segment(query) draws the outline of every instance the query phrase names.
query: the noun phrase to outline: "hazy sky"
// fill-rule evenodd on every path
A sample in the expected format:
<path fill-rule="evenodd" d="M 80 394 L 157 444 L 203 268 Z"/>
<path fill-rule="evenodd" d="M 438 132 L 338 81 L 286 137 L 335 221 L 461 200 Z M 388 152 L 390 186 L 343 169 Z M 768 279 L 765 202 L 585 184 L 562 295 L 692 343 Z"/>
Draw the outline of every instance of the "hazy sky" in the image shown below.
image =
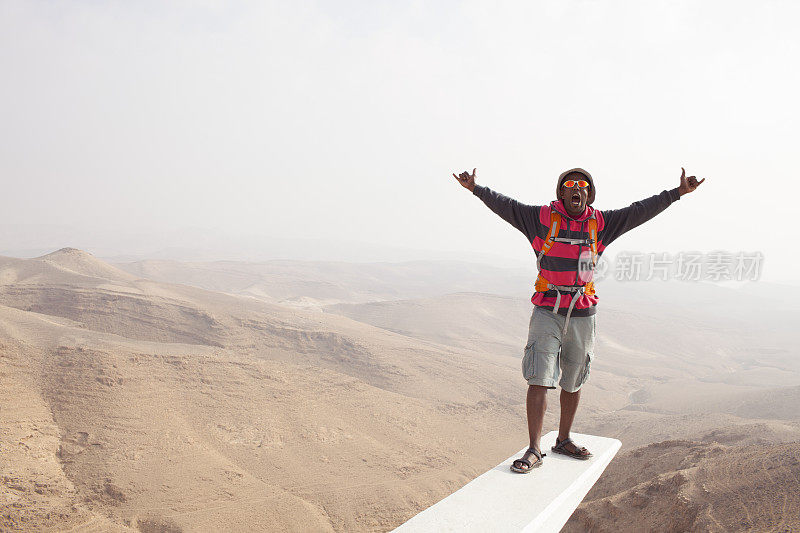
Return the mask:
<path fill-rule="evenodd" d="M 92 233 L 168 232 L 189 227 L 236 235 L 254 234 L 287 238 L 360 241 L 423 249 L 481 251 L 526 260 L 531 253 L 523 237 L 457 184 L 450 173 L 478 167 L 478 182 L 530 204 L 545 204 L 554 198 L 554 182 L 560 171 L 580 165 L 594 174 L 598 187 L 596 208 L 616 208 L 678 185 L 680 167 L 707 180 L 700 189 L 615 244 L 616 251 L 759 250 L 765 254 L 767 280 L 784 279 L 791 264 L 797 264 L 796 153 L 800 138 L 799 6 L 797 2 L 563 2 L 332 2 L 45 2 L 0 0 L 0 174 L 4 188 L 0 199 L 1 251 L 15 245 L 13 234 L 41 223 L 43 234 L 62 227 L 63 245 L 90 241 Z"/>

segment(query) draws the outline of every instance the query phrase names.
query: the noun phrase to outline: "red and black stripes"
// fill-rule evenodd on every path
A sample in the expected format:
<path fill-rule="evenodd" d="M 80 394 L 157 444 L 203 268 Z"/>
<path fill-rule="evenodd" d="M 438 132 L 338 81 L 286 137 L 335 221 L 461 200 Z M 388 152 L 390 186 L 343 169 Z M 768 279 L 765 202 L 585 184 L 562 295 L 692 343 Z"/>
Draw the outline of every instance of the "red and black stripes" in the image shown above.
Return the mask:
<path fill-rule="evenodd" d="M 559 231 L 559 238 L 586 239 L 590 236 L 587 220 L 593 215 L 597 219 L 598 240 L 598 258 L 606 247 L 623 234 L 655 216 L 680 198 L 677 188 L 634 203 L 622 209 L 599 211 L 590 206 L 586 208 L 582 216 L 575 219 L 568 217 L 562 203 L 555 201 L 546 206 L 527 205 L 482 186 L 476 185 L 473 191 L 490 209 L 524 234 L 538 256 L 546 239 L 550 224 L 551 210 L 555 209 L 563 218 Z M 584 245 L 556 242 L 540 263 L 541 275 L 553 284 L 561 285 L 582 286 L 591 280 L 591 253 L 588 245 Z M 598 296 L 579 295 L 572 316 L 585 316 L 594 314 Z M 555 302 L 556 291 L 535 292 L 532 299 L 534 305 L 552 308 Z M 572 294 L 562 294 L 559 308 L 565 313 L 571 302 Z"/>
<path fill-rule="evenodd" d="M 591 250 L 588 244 L 575 244 L 564 242 L 554 242 L 548 253 L 539 259 L 540 275 L 552 284 L 570 286 L 583 286 L 592 280 Z M 603 214 L 591 207 L 586 208 L 582 216 L 576 219 L 569 218 L 560 202 L 553 202 L 548 206 L 539 207 L 537 233 L 531 243 L 536 255 L 540 254 L 549 230 L 552 209 L 562 216 L 557 238 L 587 241 L 590 237 L 588 220 L 593 216 L 597 219 L 598 235 L 598 255 L 604 248 L 600 236 L 605 224 Z M 555 289 L 547 292 L 535 292 L 531 300 L 534 305 L 553 307 L 557 295 Z M 580 295 L 574 307 L 577 310 L 590 308 L 596 304 L 598 300 L 596 296 Z M 571 303 L 572 295 L 563 293 L 558 308 L 567 310 Z"/>

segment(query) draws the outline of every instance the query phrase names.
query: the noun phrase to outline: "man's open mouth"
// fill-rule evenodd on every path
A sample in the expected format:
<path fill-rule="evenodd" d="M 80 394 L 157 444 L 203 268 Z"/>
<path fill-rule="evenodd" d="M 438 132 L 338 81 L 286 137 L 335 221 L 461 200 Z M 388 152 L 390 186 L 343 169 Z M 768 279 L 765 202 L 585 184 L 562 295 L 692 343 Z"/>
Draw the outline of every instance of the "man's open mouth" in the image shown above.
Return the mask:
<path fill-rule="evenodd" d="M 573 205 L 580 205 L 581 201 L 580 195 L 578 193 L 574 193 L 571 198 L 571 201 Z"/>

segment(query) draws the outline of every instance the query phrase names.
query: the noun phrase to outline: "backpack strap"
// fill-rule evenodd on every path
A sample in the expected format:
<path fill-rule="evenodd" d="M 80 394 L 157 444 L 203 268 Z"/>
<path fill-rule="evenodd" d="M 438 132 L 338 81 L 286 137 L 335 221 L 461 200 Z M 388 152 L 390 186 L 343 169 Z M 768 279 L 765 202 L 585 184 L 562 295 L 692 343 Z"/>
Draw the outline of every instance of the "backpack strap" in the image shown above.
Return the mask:
<path fill-rule="evenodd" d="M 537 269 L 541 270 L 540 264 L 541 258 L 549 252 L 559 233 L 562 218 L 557 211 L 551 208 L 550 215 L 550 224 L 547 235 L 540 252 L 537 256 Z"/>
<path fill-rule="evenodd" d="M 598 225 L 596 217 L 593 212 L 592 217 L 588 219 L 589 243 L 591 251 L 592 257 L 592 263 L 593 267 L 597 265 L 598 251 L 598 231 L 597 229 Z"/>

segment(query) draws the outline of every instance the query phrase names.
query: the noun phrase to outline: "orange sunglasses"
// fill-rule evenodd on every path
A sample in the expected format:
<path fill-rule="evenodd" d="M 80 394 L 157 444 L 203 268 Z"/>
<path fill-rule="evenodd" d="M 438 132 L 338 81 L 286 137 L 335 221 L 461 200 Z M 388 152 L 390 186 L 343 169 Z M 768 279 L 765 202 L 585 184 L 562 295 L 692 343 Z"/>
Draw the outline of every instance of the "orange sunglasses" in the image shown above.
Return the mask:
<path fill-rule="evenodd" d="M 563 182 L 563 186 L 570 188 L 574 187 L 576 185 L 580 188 L 585 188 L 589 186 L 588 182 L 584 180 L 577 180 L 579 181 L 571 180 L 567 180 Z"/>

